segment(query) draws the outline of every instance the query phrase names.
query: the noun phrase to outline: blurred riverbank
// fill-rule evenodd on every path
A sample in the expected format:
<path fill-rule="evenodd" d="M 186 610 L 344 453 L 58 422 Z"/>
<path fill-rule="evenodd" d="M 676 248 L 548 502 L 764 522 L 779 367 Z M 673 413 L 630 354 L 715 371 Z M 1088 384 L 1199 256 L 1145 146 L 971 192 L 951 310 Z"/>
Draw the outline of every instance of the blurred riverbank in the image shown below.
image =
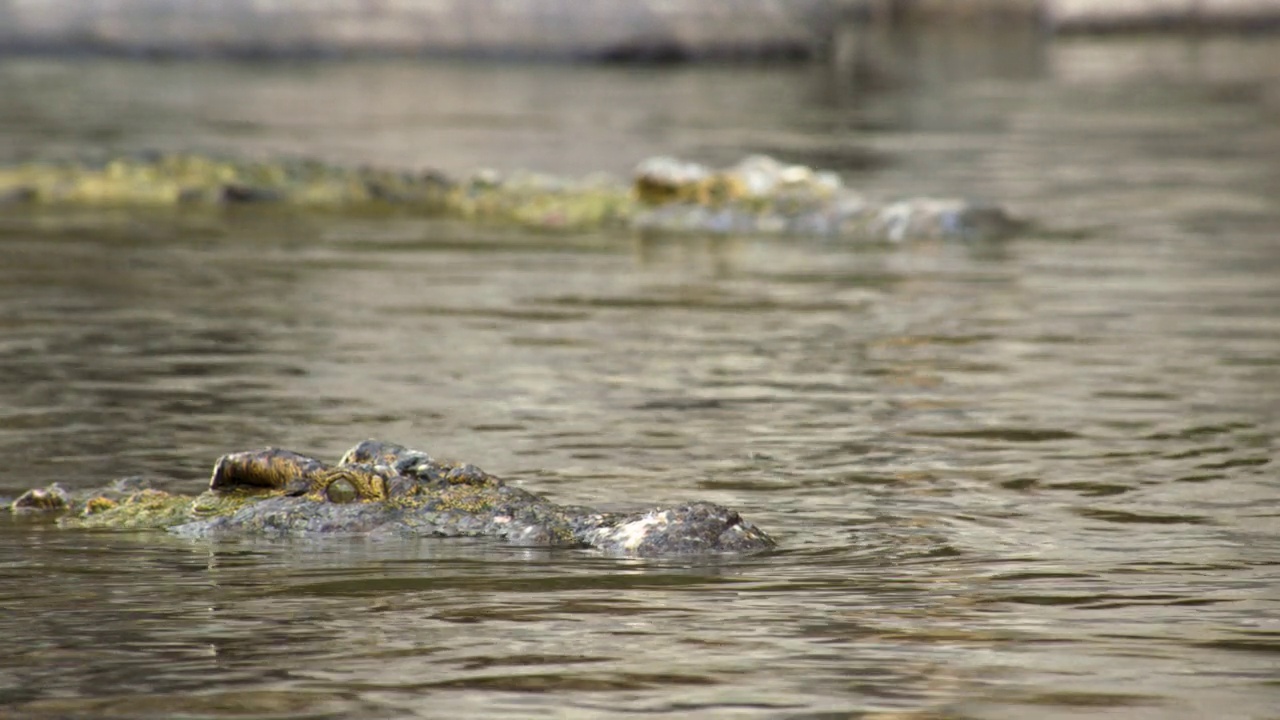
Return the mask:
<path fill-rule="evenodd" d="M 1280 0 L 885 0 L 705 0 L 701 2 L 669 3 L 658 0 L 410 0 L 372 3 L 359 0 L 334 0 L 320 4 L 243 0 L 205 3 L 188 0 L 0 0 L 0 53 L 77 53 L 147 56 L 293 56 L 414 55 L 606 61 L 749 60 L 803 59 L 840 52 L 840 39 L 853 30 L 903 25 L 1008 27 L 1048 34 L 1172 31 L 1273 31 L 1280 28 Z"/>

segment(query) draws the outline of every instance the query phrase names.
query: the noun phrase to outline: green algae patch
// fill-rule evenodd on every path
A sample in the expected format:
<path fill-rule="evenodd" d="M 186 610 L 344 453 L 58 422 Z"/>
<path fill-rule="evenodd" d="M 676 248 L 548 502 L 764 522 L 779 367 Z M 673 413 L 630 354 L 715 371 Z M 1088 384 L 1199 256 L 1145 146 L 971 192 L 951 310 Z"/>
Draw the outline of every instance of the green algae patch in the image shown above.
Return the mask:
<path fill-rule="evenodd" d="M 181 522 L 191 519 L 206 519 L 231 515 L 248 505 L 260 501 L 266 497 L 277 497 L 280 493 L 268 493 L 252 491 L 219 491 L 209 490 L 190 500 L 189 517 L 182 519 Z"/>
<path fill-rule="evenodd" d="M 636 210 L 636 202 L 628 187 L 610 179 L 600 178 L 572 181 L 545 175 L 518 173 L 503 176 L 496 173 L 480 173 L 456 185 L 444 196 L 442 207 L 445 214 L 459 218 L 509 224 L 532 229 L 559 230 L 578 230 L 627 227 Z"/>
<path fill-rule="evenodd" d="M 118 507 L 119 502 L 115 500 L 102 496 L 97 496 L 89 499 L 86 503 L 83 513 L 86 516 L 92 515 Z"/>
<path fill-rule="evenodd" d="M 116 501 L 103 495 L 88 499 L 79 513 L 62 517 L 59 521 L 59 526 L 73 528 L 127 529 L 166 529 L 195 520 L 229 516 L 248 505 L 279 494 L 259 491 L 247 492 L 233 491 L 207 491 L 195 497 L 146 488 Z"/>
<path fill-rule="evenodd" d="M 453 485 L 440 490 L 437 500 L 439 510 L 454 511 L 477 515 L 487 513 L 494 509 L 500 499 L 492 489 L 480 486 L 468 485 Z"/>
<path fill-rule="evenodd" d="M 89 502 L 79 514 L 66 516 L 60 519 L 58 523 L 61 527 L 82 528 L 137 529 L 163 529 L 187 522 L 192 516 L 192 497 L 172 494 L 163 491 L 147 489 L 137 492 L 118 502 L 103 498 L 104 502 Z"/>
<path fill-rule="evenodd" d="M 311 161 L 240 161 L 193 154 L 164 154 L 114 158 L 104 163 L 33 162 L 0 169 L 0 198 L 45 205 L 130 206 L 188 206 L 270 202 L 313 208 L 339 208 L 364 206 L 381 202 L 412 203 L 424 211 L 439 211 L 446 184 L 435 175 L 417 175 L 361 168 L 349 169 Z"/>

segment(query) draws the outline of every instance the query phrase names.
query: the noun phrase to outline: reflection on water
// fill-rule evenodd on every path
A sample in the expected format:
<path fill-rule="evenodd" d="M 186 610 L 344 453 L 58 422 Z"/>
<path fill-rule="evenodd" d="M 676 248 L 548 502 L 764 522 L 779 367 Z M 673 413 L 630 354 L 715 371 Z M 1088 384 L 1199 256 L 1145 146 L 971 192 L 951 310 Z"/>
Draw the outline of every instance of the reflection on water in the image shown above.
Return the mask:
<path fill-rule="evenodd" d="M 733 505 L 784 541 L 776 555 L 699 561 L 629 561 L 468 541 L 194 542 L 160 535 L 70 533 L 33 520 L 0 519 L 0 715 L 27 717 L 415 717 L 464 716 L 1067 717 L 1109 710 L 1130 717 L 1264 716 L 1280 702 L 1274 671 L 1280 636 L 1275 438 L 1280 430 L 1280 170 L 1275 48 L 1227 40 L 1220 43 L 1076 43 L 1053 46 L 1030 73 L 998 71 L 996 61 L 942 62 L 927 45 L 901 50 L 912 62 L 871 86 L 831 70 L 621 70 L 389 64 L 235 65 L 10 61 L 0 64 L 0 156 L 191 147 L 416 166 L 528 165 L 555 171 L 623 170 L 642 155 L 670 151 L 717 163 L 766 147 L 787 159 L 844 158 L 846 177 L 874 195 L 957 193 L 1008 200 L 1048 229 L 1007 245 L 870 248 L 739 238 L 671 240 L 608 236 L 543 237 L 409 218 L 301 216 L 259 211 L 152 215 L 125 210 L 0 213 L 0 449 L 8 458 L 0 496 L 54 481 L 85 488 L 122 475 L 149 474 L 194 491 L 219 453 L 273 443 L 334 458 L 364 436 L 403 441 L 466 460 L 562 501 L 620 508 L 698 497 Z"/>

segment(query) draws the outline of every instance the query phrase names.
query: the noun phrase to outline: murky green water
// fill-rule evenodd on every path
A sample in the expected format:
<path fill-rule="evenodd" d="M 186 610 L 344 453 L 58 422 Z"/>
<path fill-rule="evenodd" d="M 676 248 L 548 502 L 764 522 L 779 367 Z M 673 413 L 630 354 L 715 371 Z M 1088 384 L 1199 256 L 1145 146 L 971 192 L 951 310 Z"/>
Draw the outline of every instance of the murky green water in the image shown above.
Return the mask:
<path fill-rule="evenodd" d="M 830 242 L 731 239 L 658 242 L 607 236 L 542 237 L 407 218 L 301 217 L 249 211 L 175 216 L 123 211 L 0 214 L 0 496 L 55 480 L 82 488 L 141 472 L 194 492 L 220 453 L 272 443 L 333 458 L 365 436 L 394 440 L 464 460 L 560 500 L 621 509 L 697 497 L 732 505 L 783 541 L 776 555 L 709 561 L 630 561 L 461 540 L 191 541 L 153 534 L 95 534 L 0 518 L 0 716 L 45 718 L 614 717 L 1276 718 L 1280 678 L 1280 199 L 1280 48 L 1266 41 L 1110 43 L 1031 50 L 934 41 L 900 49 L 902 65 L 874 77 L 812 69 L 583 69 L 405 64 L 233 65 L 0 60 L 0 158 L 151 148 L 309 154 L 349 163 L 619 171 L 658 151 L 720 163 L 757 150 L 837 168 L 872 195 L 962 194 L 1004 201 L 1050 228 L 999 246 L 844 247 Z"/>

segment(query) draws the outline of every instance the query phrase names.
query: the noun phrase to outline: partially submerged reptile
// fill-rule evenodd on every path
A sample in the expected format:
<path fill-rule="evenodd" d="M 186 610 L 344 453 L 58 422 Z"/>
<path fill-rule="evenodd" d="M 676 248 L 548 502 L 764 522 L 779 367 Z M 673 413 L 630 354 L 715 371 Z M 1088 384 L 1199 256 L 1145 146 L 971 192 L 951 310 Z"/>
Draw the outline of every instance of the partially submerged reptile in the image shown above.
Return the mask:
<path fill-rule="evenodd" d="M 525 172 L 482 171 L 458 179 L 435 172 L 414 173 L 368 168 L 345 168 L 312 161 L 250 162 L 193 154 L 155 154 L 120 157 L 97 163 L 30 163 L 0 167 L 0 206 L 121 206 L 184 207 L 252 203 L 347 211 L 395 208 L 424 214 L 497 223 L 542 230 L 634 230 L 675 233 L 805 235 L 883 242 L 917 239 L 990 239 L 1016 233 L 1025 225 L 998 206 L 955 199 L 915 198 L 877 204 L 844 184 L 836 174 L 756 155 L 721 170 L 664 156 L 641 161 L 630 182 L 600 174 L 575 179 Z"/>
<path fill-rule="evenodd" d="M 775 547 L 775 540 L 732 510 L 712 503 L 698 502 L 635 513 L 611 513 L 578 506 L 559 505 L 529 491 L 512 486 L 472 465 L 440 462 L 421 451 L 370 440 L 353 447 L 334 466 L 294 452 L 272 448 L 224 455 L 215 465 L 208 490 L 195 497 L 141 487 L 136 481 L 123 480 L 106 489 L 70 493 L 56 484 L 26 492 L 10 505 L 14 513 L 59 513 L 59 524 L 69 528 L 160 529 L 191 537 L 245 534 L 288 536 L 351 534 L 376 536 L 495 537 L 520 546 L 593 548 L 610 555 L 655 556 L 758 552 Z"/>

